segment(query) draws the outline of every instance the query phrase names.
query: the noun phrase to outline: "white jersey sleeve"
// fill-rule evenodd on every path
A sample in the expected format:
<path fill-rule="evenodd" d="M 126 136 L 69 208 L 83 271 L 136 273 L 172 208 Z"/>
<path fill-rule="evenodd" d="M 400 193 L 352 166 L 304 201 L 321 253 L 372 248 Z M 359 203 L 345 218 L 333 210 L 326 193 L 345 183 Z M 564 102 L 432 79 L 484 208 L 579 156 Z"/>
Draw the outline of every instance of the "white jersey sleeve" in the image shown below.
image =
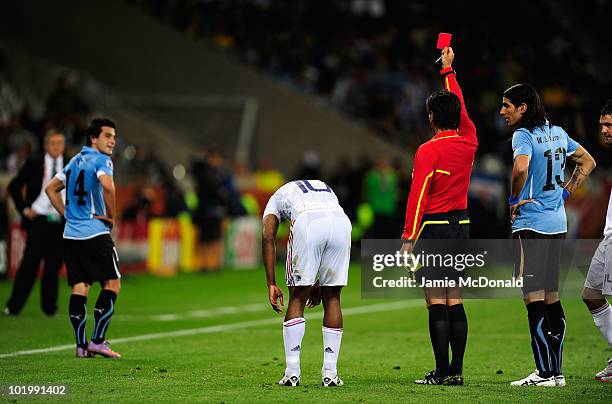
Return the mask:
<path fill-rule="evenodd" d="M 273 213 L 280 220 L 284 218 L 292 221 L 296 219 L 299 214 L 305 211 L 316 210 L 343 211 L 334 192 L 327 184 L 319 180 L 299 180 L 287 183 L 277 190 L 272 196 L 268 202 L 264 212 L 263 217 Z"/>

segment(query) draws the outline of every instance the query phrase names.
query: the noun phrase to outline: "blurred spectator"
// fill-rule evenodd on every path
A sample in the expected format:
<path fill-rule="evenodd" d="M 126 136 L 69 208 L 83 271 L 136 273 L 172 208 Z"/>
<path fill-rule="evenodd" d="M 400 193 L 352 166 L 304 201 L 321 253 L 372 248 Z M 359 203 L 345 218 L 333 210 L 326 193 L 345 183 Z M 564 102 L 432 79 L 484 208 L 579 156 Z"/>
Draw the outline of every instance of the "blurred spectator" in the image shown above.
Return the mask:
<path fill-rule="evenodd" d="M 294 180 L 301 179 L 321 179 L 321 173 L 320 158 L 317 152 L 313 150 L 308 150 L 304 152 L 303 158 L 294 176 Z"/>
<path fill-rule="evenodd" d="M 395 172 L 388 159 L 384 156 L 380 156 L 377 160 L 374 168 L 369 171 L 366 176 L 364 182 L 365 201 L 369 203 L 374 213 L 374 222 L 368 234 L 368 238 L 396 238 L 400 231 L 397 227 L 396 216 L 398 189 L 398 180 Z"/>
<path fill-rule="evenodd" d="M 357 208 L 361 201 L 361 190 L 363 179 L 361 173 L 353 167 L 350 161 L 347 157 L 341 157 L 332 177 L 330 184 L 339 199 L 340 204 L 351 221 L 355 223 L 357 212 Z"/>
<path fill-rule="evenodd" d="M 222 240 L 222 228 L 223 218 L 244 215 L 246 211 L 240 202 L 240 196 L 235 187 L 232 174 L 224 163 L 224 157 L 218 149 L 210 149 L 207 153 L 205 160 L 195 162 L 192 169 L 196 182 L 196 188 L 198 200 L 198 206 L 193 216 L 194 223 L 199 227 L 204 256 L 203 265 L 205 270 L 218 270 L 222 264 L 223 247 Z"/>
<path fill-rule="evenodd" d="M 58 284 L 59 270 L 62 264 L 62 241 L 63 227 L 62 218 L 53 207 L 44 190 L 44 186 L 64 168 L 64 159 L 65 139 L 63 134 L 54 130 L 50 130 L 45 137 L 45 147 L 44 154 L 34 156 L 25 163 L 9 184 L 9 191 L 17 210 L 22 216 L 22 226 L 27 235 L 25 248 L 15 280 L 10 298 L 6 304 L 5 315 L 18 315 L 27 301 L 38 274 L 40 263 L 44 261 L 41 286 L 41 297 L 40 301 L 43 312 L 50 316 L 55 314 L 57 310 Z"/>
<path fill-rule="evenodd" d="M 270 159 L 268 158 L 263 158 L 259 160 L 258 168 L 255 173 L 256 186 L 260 191 L 268 193 L 273 193 L 285 183 L 285 179 L 283 175 L 279 170 L 274 168 Z"/>

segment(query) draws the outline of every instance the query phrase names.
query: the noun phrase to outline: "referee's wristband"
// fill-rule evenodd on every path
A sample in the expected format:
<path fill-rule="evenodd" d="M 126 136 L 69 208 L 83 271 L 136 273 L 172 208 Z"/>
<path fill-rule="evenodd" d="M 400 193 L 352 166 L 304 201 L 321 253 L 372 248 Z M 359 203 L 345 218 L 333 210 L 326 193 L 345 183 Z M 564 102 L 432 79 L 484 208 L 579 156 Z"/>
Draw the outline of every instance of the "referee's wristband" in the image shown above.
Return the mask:
<path fill-rule="evenodd" d="M 518 203 L 520 201 L 518 197 L 514 197 L 511 195 L 508 200 L 509 205 L 514 205 Z"/>

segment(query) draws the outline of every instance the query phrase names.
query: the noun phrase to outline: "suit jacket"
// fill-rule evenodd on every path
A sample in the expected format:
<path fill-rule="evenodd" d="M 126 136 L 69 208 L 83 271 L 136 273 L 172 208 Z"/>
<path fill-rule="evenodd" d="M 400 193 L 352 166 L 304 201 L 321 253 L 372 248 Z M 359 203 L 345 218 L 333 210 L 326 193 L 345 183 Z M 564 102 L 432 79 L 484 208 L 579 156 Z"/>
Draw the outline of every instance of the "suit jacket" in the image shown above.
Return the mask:
<path fill-rule="evenodd" d="M 24 209 L 31 206 L 41 193 L 44 173 L 44 154 L 34 156 L 27 159 L 14 178 L 10 182 L 8 188 L 9 193 L 14 202 L 17 210 L 22 213 Z M 22 214 L 22 227 L 26 229 L 30 220 Z M 66 162 L 65 157 L 63 162 Z"/>

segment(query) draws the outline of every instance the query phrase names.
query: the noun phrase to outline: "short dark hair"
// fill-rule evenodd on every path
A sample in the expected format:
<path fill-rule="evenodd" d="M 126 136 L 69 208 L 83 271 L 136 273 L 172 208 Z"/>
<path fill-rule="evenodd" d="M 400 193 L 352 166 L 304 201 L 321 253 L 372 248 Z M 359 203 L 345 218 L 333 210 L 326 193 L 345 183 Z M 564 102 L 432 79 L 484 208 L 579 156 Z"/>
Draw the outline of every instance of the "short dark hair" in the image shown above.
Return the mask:
<path fill-rule="evenodd" d="M 608 115 L 612 115 L 612 98 L 610 99 L 609 99 L 605 102 L 600 114 L 601 116 Z"/>
<path fill-rule="evenodd" d="M 432 120 L 435 127 L 439 129 L 458 129 L 461 116 L 461 104 L 458 96 L 451 92 L 446 90 L 441 90 L 433 93 L 427 98 L 426 103 L 427 112 L 433 114 Z"/>
<path fill-rule="evenodd" d="M 523 127 L 531 131 L 537 127 L 545 126 L 546 120 L 546 113 L 539 95 L 535 89 L 528 84 L 520 83 L 511 87 L 504 91 L 503 96 L 512 102 L 517 108 L 523 103 L 527 105 L 527 109 L 518 124 L 518 127 Z"/>
<path fill-rule="evenodd" d="M 86 145 L 91 147 L 92 143 L 92 138 L 98 138 L 101 133 L 101 128 L 104 126 L 110 127 L 116 130 L 116 125 L 110 118 L 106 118 L 102 117 L 103 118 L 96 118 L 92 120 L 89 126 L 86 131 Z"/>

